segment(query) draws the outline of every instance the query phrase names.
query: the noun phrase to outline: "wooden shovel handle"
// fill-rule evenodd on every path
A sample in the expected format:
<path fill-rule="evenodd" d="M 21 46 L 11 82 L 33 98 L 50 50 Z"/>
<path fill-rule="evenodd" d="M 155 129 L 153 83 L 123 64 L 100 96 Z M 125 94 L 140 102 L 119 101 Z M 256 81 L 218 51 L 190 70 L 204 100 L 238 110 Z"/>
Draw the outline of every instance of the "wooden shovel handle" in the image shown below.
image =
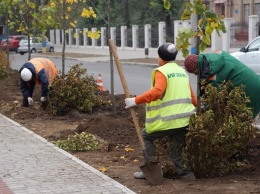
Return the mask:
<path fill-rule="evenodd" d="M 127 98 L 131 97 L 129 91 L 125 78 L 118 55 L 114 45 L 114 43 L 112 39 L 109 39 L 108 43 L 114 57 L 114 58 L 118 71 L 121 81 L 125 94 Z M 135 110 L 134 108 L 130 108 L 130 111 L 134 125 L 136 130 L 137 136 L 139 140 L 141 147 L 142 150 L 145 150 L 145 145 L 143 139 L 141 135 L 141 131 L 136 114 Z"/>

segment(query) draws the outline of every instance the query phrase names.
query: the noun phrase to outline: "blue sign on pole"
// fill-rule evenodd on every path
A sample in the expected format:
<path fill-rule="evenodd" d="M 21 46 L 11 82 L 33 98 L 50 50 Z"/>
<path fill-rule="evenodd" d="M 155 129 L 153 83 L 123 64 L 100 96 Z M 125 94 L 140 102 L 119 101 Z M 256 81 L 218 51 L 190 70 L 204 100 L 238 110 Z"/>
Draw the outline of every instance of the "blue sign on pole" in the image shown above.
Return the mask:
<path fill-rule="evenodd" d="M 196 54 L 196 47 L 192 47 L 191 50 L 191 54 Z"/>

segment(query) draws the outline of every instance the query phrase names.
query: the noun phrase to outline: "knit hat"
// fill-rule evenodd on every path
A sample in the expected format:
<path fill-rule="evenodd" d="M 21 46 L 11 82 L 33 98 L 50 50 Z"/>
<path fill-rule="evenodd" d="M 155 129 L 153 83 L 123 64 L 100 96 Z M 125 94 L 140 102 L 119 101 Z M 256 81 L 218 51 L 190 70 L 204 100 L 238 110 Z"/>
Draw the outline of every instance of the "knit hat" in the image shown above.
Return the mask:
<path fill-rule="evenodd" d="M 26 82 L 31 80 L 32 76 L 32 72 L 27 68 L 23 68 L 23 70 L 21 72 L 21 78 Z"/>
<path fill-rule="evenodd" d="M 176 56 L 178 52 L 175 45 L 172 43 L 165 43 L 161 45 L 158 49 L 158 54 L 161 59 L 165 61 L 170 61 L 175 60 Z"/>
<path fill-rule="evenodd" d="M 186 70 L 190 73 L 194 73 L 198 67 L 198 55 L 194 54 L 192 54 L 188 56 L 184 61 L 184 65 Z"/>

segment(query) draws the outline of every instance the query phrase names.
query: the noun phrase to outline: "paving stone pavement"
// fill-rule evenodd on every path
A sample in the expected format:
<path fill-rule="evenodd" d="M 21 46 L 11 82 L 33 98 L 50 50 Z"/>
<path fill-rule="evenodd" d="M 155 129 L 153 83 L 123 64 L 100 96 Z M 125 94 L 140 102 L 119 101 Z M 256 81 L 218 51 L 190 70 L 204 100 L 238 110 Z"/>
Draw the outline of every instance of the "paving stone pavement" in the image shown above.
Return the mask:
<path fill-rule="evenodd" d="M 40 194 L 44 193 L 49 194 L 117 194 L 132 194 L 136 193 L 112 179 L 80 160 L 65 151 L 60 149 L 41 137 L 14 121 L 0 114 L 0 188 L 0 194 Z"/>

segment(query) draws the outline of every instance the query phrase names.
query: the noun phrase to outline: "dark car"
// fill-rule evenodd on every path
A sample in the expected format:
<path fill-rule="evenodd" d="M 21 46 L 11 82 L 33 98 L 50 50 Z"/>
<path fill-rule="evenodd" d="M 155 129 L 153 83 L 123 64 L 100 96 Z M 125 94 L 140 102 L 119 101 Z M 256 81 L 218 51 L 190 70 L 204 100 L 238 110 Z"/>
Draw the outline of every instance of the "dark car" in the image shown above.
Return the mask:
<path fill-rule="evenodd" d="M 9 47 L 9 51 L 15 51 L 17 54 L 19 45 L 21 39 L 27 36 L 23 35 L 11 35 L 13 36 L 9 36 L 8 39 L 8 45 L 7 42 L 7 38 L 3 39 L 0 43 L 0 49 L 3 50 L 7 50 L 7 46 Z"/>

